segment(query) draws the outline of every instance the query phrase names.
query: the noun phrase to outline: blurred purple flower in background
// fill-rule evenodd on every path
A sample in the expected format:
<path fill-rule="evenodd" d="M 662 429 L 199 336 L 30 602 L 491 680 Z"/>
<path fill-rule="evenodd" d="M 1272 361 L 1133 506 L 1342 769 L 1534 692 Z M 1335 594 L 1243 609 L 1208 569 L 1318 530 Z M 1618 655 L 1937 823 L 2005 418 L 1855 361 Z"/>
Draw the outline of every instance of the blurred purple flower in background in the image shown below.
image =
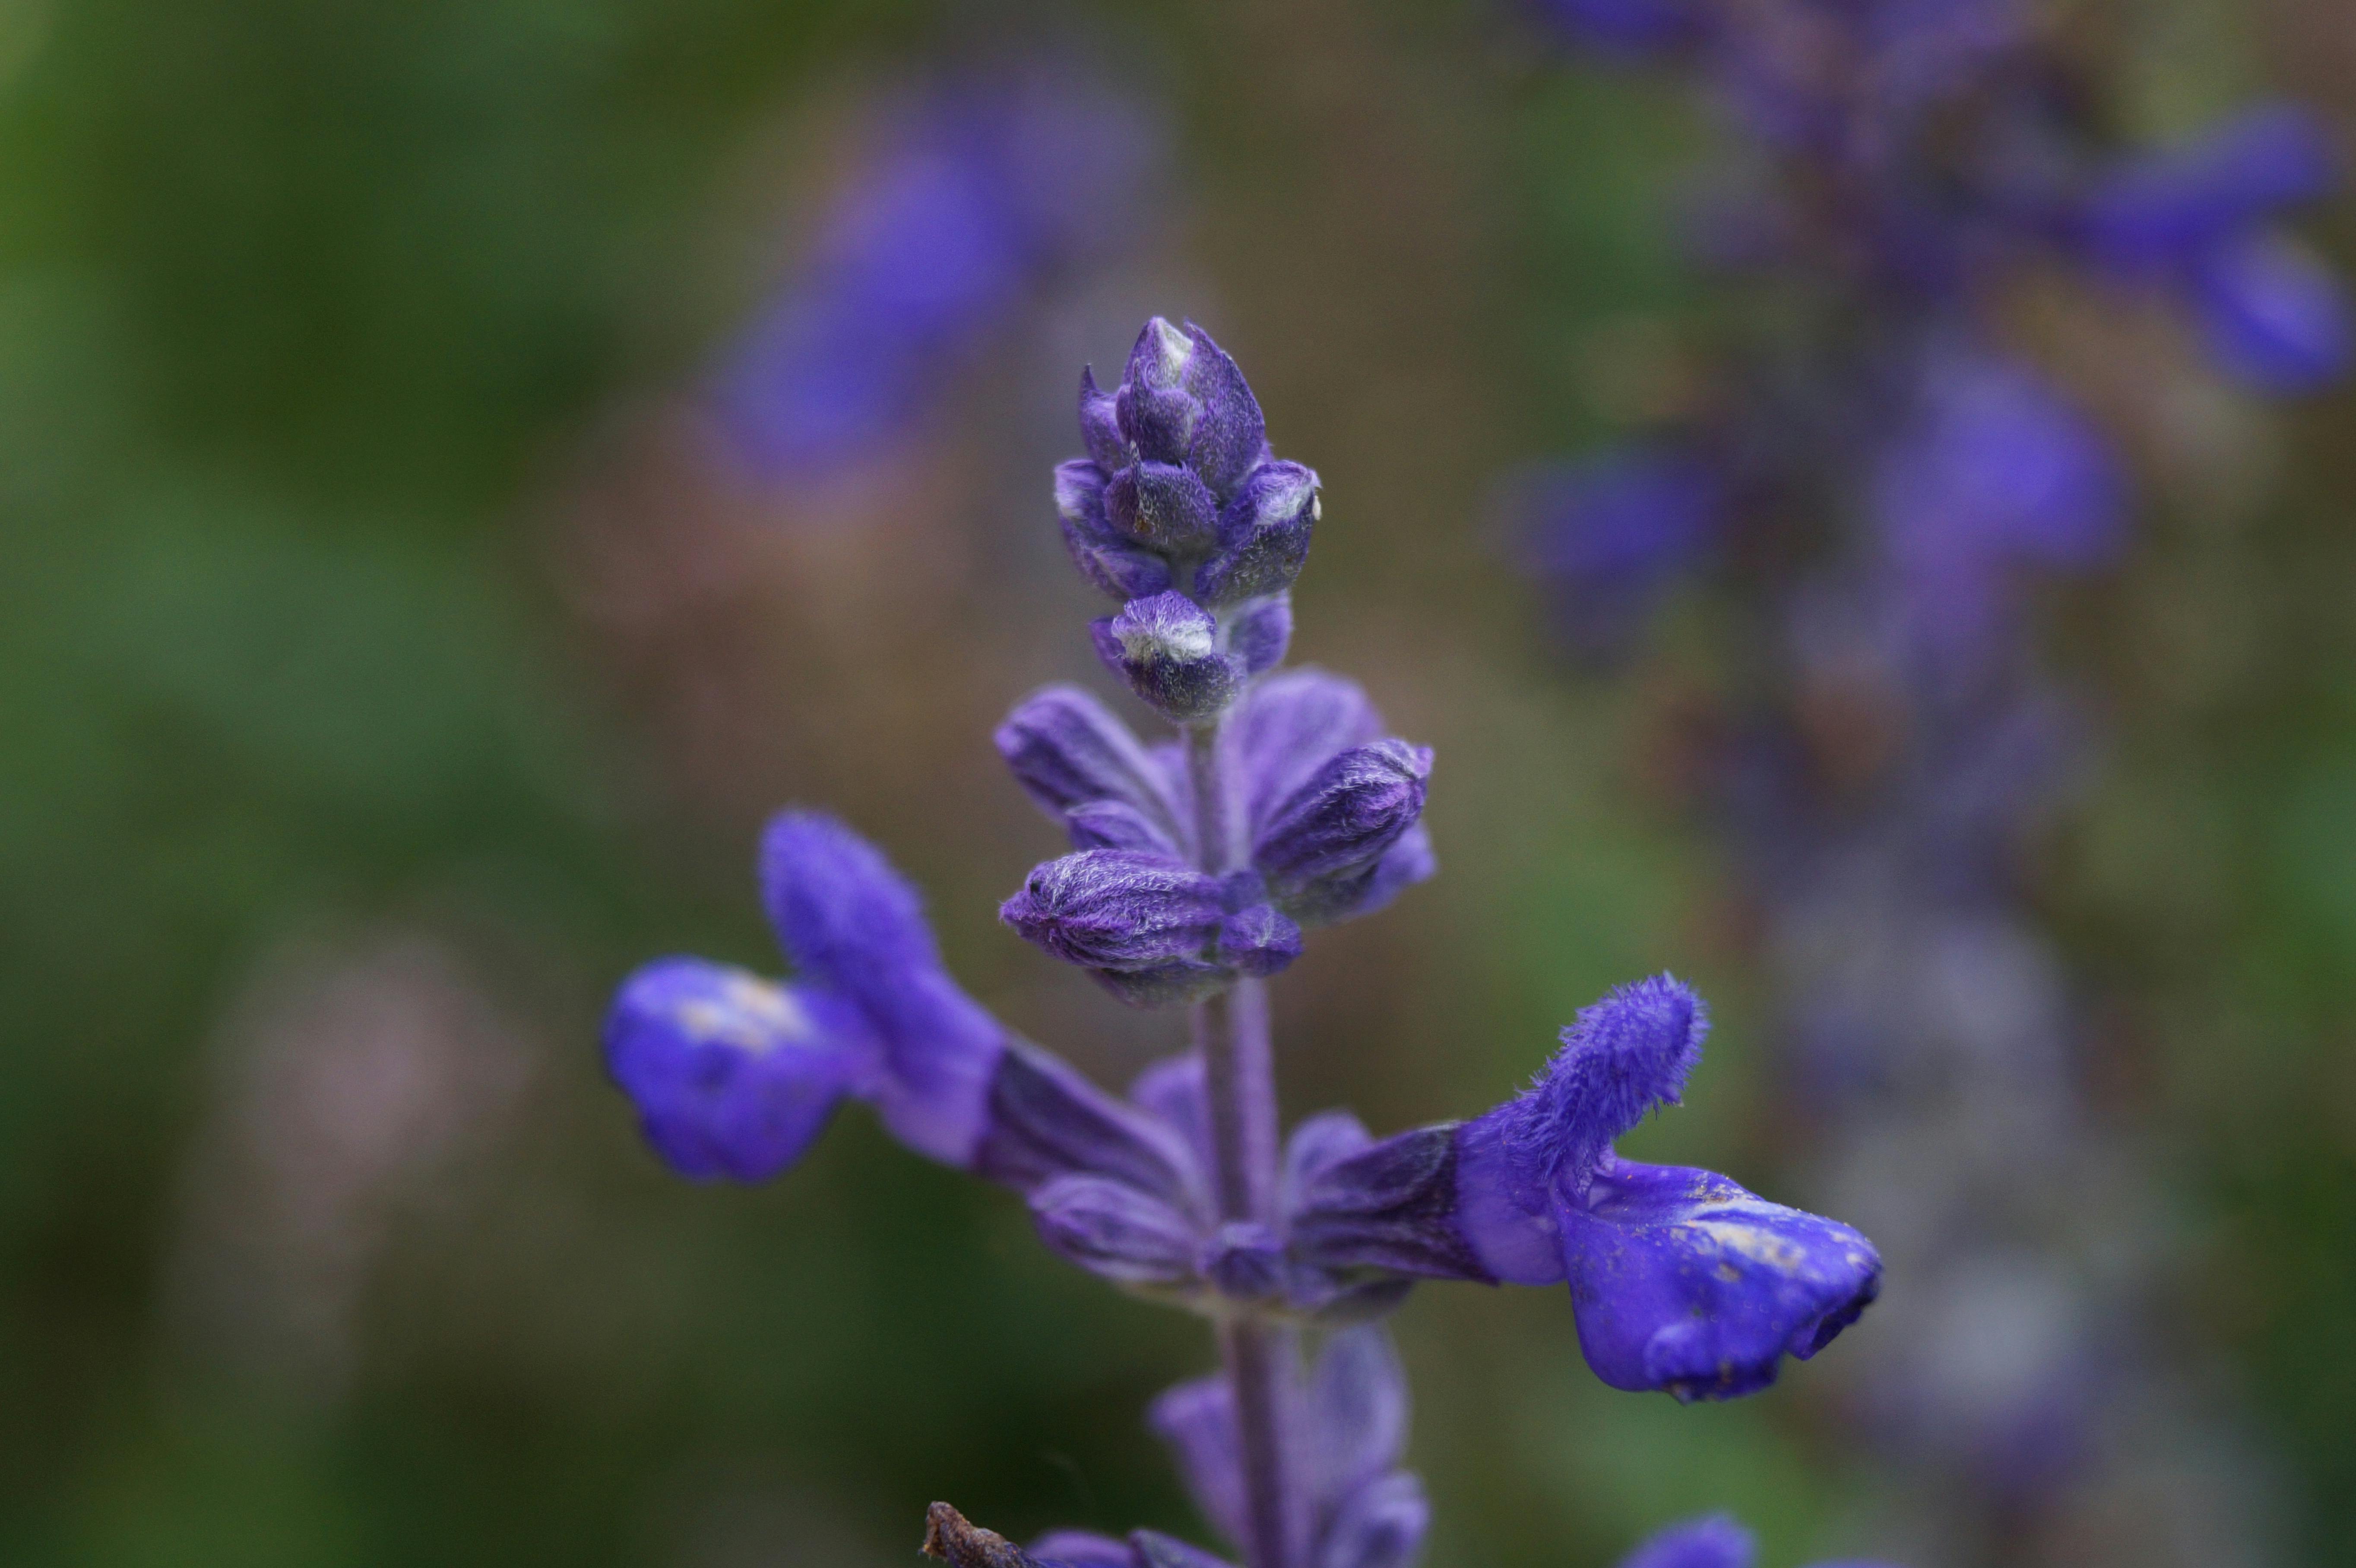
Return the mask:
<path fill-rule="evenodd" d="M 1740 629 L 1719 744 L 1702 786 L 1738 852 L 1784 996 L 1795 1102 L 1815 1125 L 1809 1161 L 1816 1198 L 1867 1224 L 1903 1283 L 1843 1385 L 1907 1537 L 1942 1543 L 1947 1563 L 2083 1562 L 2087 1539 L 2136 1564 L 2212 1563 L 2205 1541 L 2250 1538 L 2223 1454 L 2234 1442 L 2158 1349 L 2151 1323 L 2163 1257 L 2129 1148 L 2095 1120 L 2080 1081 L 2083 1020 L 2060 960 L 2018 887 L 2018 846 L 2060 802 L 2085 750 L 2082 723 L 2039 670 L 2029 588 L 2114 562 L 2128 544 L 2126 465 L 2103 431 L 2007 336 L 2006 291 L 2059 270 L 2095 294 L 2143 290 L 2190 322 L 2215 370 L 2261 393 L 2311 391 L 2347 368 L 2351 325 L 2340 284 L 2278 226 L 2331 183 L 2320 132 L 2300 110 L 2264 106 L 2171 150 L 2121 157 L 2084 118 L 2085 92 L 2030 5 L 2006 0 L 1702 0 L 1687 5 L 1566 2 L 1538 7 L 1558 34 L 1602 56 L 1684 61 L 1741 139 L 1696 236 L 1699 256 L 1779 290 L 1773 327 L 1729 357 L 1728 394 L 1697 418 L 1510 491 L 1526 561 L 1556 603 L 1574 653 L 1623 656 L 1680 578 L 1711 580 Z M 1646 1547 L 1643 1563 L 1747 1562 L 1731 1526 L 1707 1524 Z M 2119 1499 L 2139 1491 L 2158 1499 L 2120 1521 Z"/>
<path fill-rule="evenodd" d="M 1166 155 L 1163 127 L 1144 101 L 1072 53 L 1054 53 L 950 73 L 887 108 L 882 131 L 827 210 L 786 283 L 722 356 L 710 381 L 711 406 L 734 456 L 755 476 L 773 484 L 823 485 L 887 457 L 935 411 L 958 374 L 1044 286 L 1141 242 L 1142 219 L 1161 186 Z"/>

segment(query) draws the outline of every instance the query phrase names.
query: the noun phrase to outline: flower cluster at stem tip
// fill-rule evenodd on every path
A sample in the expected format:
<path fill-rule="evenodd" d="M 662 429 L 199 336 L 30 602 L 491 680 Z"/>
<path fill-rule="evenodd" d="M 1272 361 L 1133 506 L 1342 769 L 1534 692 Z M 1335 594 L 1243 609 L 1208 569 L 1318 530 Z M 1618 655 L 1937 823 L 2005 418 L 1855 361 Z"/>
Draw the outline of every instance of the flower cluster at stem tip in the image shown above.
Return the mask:
<path fill-rule="evenodd" d="M 1404 1568 L 1419 1549 L 1428 1512 L 1418 1480 L 1402 1468 L 1407 1391 L 1379 1320 L 1421 1279 L 1568 1285 L 1580 1347 L 1606 1384 L 1697 1400 L 1748 1395 L 1827 1344 L 1876 1296 L 1881 1265 L 1871 1243 L 1847 1225 L 1765 1201 L 1718 1173 L 1621 1159 L 1612 1144 L 1655 1108 L 1678 1103 L 1708 1028 L 1701 999 L 1667 975 L 1625 985 L 1582 1011 L 1531 1087 L 1481 1116 L 1376 1137 L 1346 1110 L 1305 1118 L 1248 1174 L 1265 1204 L 1239 1204 L 1233 1188 L 1235 1112 L 1201 1036 L 1212 1007 L 1247 1013 L 1249 989 L 1298 956 L 1306 929 L 1376 910 L 1436 869 L 1421 818 L 1431 752 L 1392 737 L 1357 685 L 1317 669 L 1279 670 L 1290 626 L 1290 592 L 1322 512 L 1315 473 L 1270 455 L 1261 411 L 1236 364 L 1200 327 L 1148 323 L 1114 391 L 1082 378 L 1079 417 L 1090 456 L 1056 471 L 1055 501 L 1076 568 L 1124 605 L 1094 628 L 1105 665 L 1180 733 L 1149 745 L 1087 692 L 1059 685 L 1024 698 L 996 734 L 1012 775 L 1074 847 L 1034 869 L 1001 912 L 1007 925 L 1134 1006 L 1195 1005 L 1198 1047 L 1153 1063 L 1119 1096 L 1005 1029 L 948 975 L 915 891 L 870 844 L 830 816 L 789 809 L 769 824 L 758 857 L 764 903 L 798 977 L 784 983 L 692 957 L 659 959 L 624 982 L 606 1023 L 606 1061 L 655 1150 L 682 1176 L 760 1182 L 793 1165 L 844 1099 L 862 1100 L 913 1150 L 1018 1192 L 1052 1251 L 1122 1288 L 1276 1336 L 1248 1406 L 1242 1365 L 1165 1392 L 1151 1412 L 1208 1522 L 1260 1568 Z M 1219 1560 L 1151 1531 L 1122 1539 L 1061 1532 L 1025 1553 L 937 1507 L 934 1544 L 954 1561 L 1197 1565 Z M 1294 1348 L 1303 1328 L 1324 1338 L 1313 1361 Z M 1271 1452 L 1284 1459 L 1279 1496 L 1265 1496 Z M 1273 1115 L 1266 1061 L 1227 1070 L 1257 1074 Z"/>

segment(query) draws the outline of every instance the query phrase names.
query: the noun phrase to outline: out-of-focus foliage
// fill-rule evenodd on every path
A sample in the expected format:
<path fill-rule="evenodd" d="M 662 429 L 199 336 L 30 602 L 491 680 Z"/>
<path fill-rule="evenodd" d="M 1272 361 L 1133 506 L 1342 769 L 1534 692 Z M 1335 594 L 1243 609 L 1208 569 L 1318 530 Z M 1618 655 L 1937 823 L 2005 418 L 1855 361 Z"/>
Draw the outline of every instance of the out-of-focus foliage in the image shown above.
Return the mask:
<path fill-rule="evenodd" d="M 908 490 L 863 528 L 766 529 L 665 446 L 665 403 L 747 311 L 865 85 L 972 41 L 923 5 L 20 0 L 0 16 L 0 981 L 8 998 L 0 1114 L 0 1564 L 753 1563 L 886 1561 L 913 1548 L 923 1502 L 942 1494 L 1005 1526 L 1191 1524 L 1138 1412 L 1207 1357 L 1192 1325 L 1066 1279 L 1012 1203 L 898 1156 L 854 1115 L 783 1184 L 752 1192 L 683 1189 L 659 1171 L 595 1074 L 594 1019 L 612 979 L 647 953 L 691 950 L 773 969 L 742 850 L 762 809 L 796 797 L 841 808 L 929 888 L 950 961 L 994 1008 L 1115 1081 L 1165 1042 L 993 927 L 991 912 L 1051 839 L 996 770 L 988 731 L 1031 682 L 1086 671 L 1081 590 L 1063 585 L 1041 459 L 996 466 L 1035 408 L 1062 427 L 1074 357 L 1118 358 L 1082 293 L 1041 341 L 991 357 Z M 1353 1083 L 1372 1125 L 1490 1104 L 1533 1070 L 1574 1008 L 1614 980 L 1674 965 L 1718 1000 L 1710 1095 L 1629 1147 L 1764 1181 L 1777 1152 L 1740 924 L 1716 900 L 1708 856 L 1659 810 L 1646 694 L 1563 682 L 1521 591 L 1476 531 L 1484 475 L 1679 393 L 1675 315 L 1716 308 L 1671 261 L 1669 184 L 1700 132 L 1631 81 L 1526 69 L 1532 41 L 1483 5 L 1316 5 L 1166 6 L 1094 18 L 1169 93 L 1194 214 L 1106 319 L 1191 310 L 1250 362 L 1274 431 L 1328 485 L 1297 656 L 1352 668 L 1400 726 L 1438 747 L 1430 815 L 1443 875 L 1383 922 L 1338 932 L 1279 987 L 1288 1104 L 1305 1112 Z M 2320 1563 L 2355 1536 L 2337 1388 L 2347 1386 L 2356 1104 L 2346 1015 L 2356 923 L 2347 404 L 2317 405 L 2251 457 L 2286 476 L 2247 503 L 2188 498 L 2123 579 L 2070 606 L 2069 653 L 2115 705 L 2120 760 L 2053 858 L 2051 895 L 2113 1000 L 2118 1114 L 2151 1129 L 2205 1251 L 2190 1339 L 2230 1344 Z M 1848 1483 L 1812 1449 L 1804 1378 L 1749 1406 L 1684 1411 L 1595 1388 L 1547 1294 L 1419 1298 L 1402 1319 L 1441 1563 L 1601 1563 L 1665 1520 L 1723 1506 L 1760 1527 L 1772 1562 L 1833 1546 Z M 2152 75 L 2205 91 L 2192 10 L 2151 31 Z M 2290 0 L 2246 33 L 2306 59 L 2308 19 Z"/>

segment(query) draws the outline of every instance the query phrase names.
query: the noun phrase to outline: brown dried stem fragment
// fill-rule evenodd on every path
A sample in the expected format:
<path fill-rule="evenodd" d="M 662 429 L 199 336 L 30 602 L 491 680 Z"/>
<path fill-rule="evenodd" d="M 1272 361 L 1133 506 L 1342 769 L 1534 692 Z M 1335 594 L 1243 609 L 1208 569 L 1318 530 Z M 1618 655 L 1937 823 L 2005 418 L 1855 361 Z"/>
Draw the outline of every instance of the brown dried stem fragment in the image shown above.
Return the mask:
<path fill-rule="evenodd" d="M 953 1506 L 938 1501 L 930 1504 L 922 1551 L 926 1556 L 950 1563 L 953 1568 L 1036 1568 L 1036 1562 L 1000 1534 L 970 1524 Z"/>

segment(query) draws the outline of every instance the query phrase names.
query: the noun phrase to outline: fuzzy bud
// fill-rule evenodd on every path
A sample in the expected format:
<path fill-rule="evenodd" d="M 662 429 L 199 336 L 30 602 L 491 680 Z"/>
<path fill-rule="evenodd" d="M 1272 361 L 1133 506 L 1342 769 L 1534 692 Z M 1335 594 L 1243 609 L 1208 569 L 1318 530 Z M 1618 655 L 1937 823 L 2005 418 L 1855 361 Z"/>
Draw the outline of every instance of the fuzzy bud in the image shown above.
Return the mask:
<path fill-rule="evenodd" d="M 1119 614 L 1091 624 L 1099 656 L 1141 699 L 1175 723 L 1194 723 L 1218 715 L 1233 699 L 1243 677 L 1239 661 L 1220 648 L 1218 622 L 1207 612 L 1175 592 L 1130 601 Z"/>

